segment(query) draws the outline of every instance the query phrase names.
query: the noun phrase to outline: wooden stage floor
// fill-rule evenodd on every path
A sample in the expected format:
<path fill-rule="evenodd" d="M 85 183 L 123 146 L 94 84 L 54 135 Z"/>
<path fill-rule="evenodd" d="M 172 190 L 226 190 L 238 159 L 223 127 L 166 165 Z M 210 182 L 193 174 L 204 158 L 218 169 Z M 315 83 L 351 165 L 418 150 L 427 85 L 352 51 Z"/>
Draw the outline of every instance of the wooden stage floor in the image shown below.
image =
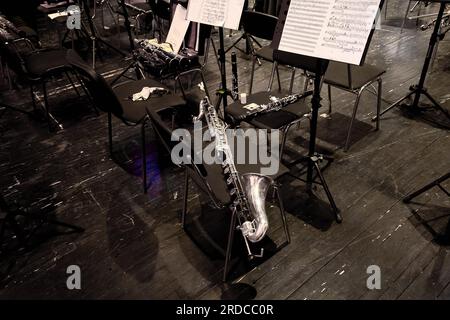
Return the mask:
<path fill-rule="evenodd" d="M 50 99 L 54 115 L 65 128 L 55 133 L 48 133 L 45 123 L 8 111 L 0 119 L 0 190 L 9 202 L 19 201 L 38 209 L 51 206 L 57 219 L 86 228 L 83 234 L 55 234 L 56 230 L 48 229 L 36 238 L 36 247 L 29 251 L 11 253 L 0 260 L 0 299 L 236 299 L 241 298 L 274 299 L 450 299 L 450 248 L 434 243 L 435 234 L 450 234 L 450 199 L 437 188 L 416 199 L 415 203 L 406 206 L 400 199 L 407 194 L 450 170 L 450 132 L 418 117 L 410 117 L 399 108 L 383 117 L 380 132 L 373 131 L 374 124 L 370 120 L 376 109 L 375 95 L 364 94 L 359 110 L 352 146 L 347 154 L 342 149 L 354 97 L 333 89 L 334 114 L 330 119 L 321 118 L 319 128 L 319 149 L 333 155 L 336 160 L 323 172 L 345 219 L 341 225 L 336 224 L 323 202 L 305 203 L 303 182 L 285 179 L 282 189 L 292 240 L 290 244 L 261 262 L 240 263 L 233 273 L 234 283 L 223 284 L 220 279 L 224 260 L 207 244 L 212 235 L 222 241 L 227 228 L 222 214 L 211 210 L 197 190 L 192 190 L 189 205 L 193 213 L 186 233 L 179 224 L 183 175 L 182 170 L 170 164 L 170 158 L 159 145 L 153 131 L 148 131 L 148 158 L 151 186 L 147 196 L 141 190 L 139 128 L 131 129 L 114 120 L 115 162 L 109 158 L 107 146 L 107 114 L 95 115 L 86 102 L 69 90 L 52 95 Z M 389 1 L 388 18 L 376 32 L 366 62 L 385 66 L 383 107 L 405 94 L 411 84 L 416 84 L 426 51 L 430 32 L 417 31 L 411 22 L 402 35 L 399 27 L 407 1 Z M 450 45 L 446 38 L 440 45 L 438 54 L 427 83 L 430 92 L 448 109 L 450 105 Z M 8 91 L 3 83 L 1 97 L 4 102 L 31 108 L 28 89 Z M 306 127 L 291 130 L 288 144 L 289 152 L 304 152 Z M 81 267 L 82 290 L 66 289 L 66 268 L 76 264 Z M 371 291 L 366 287 L 367 267 L 376 264 L 381 268 L 381 289 Z M 250 71 L 250 60 L 239 52 L 239 80 L 242 90 L 247 90 Z M 256 71 L 255 90 L 263 90 L 267 84 L 271 66 L 264 62 Z M 217 64 L 211 55 L 206 72 L 208 87 L 216 89 L 219 81 Z M 100 63 L 99 70 L 111 75 L 125 65 L 117 56 Z M 267 246 L 280 242 L 283 236 L 280 224 L 271 211 L 275 221 L 271 226 Z M 291 73 L 282 67 L 282 83 L 287 86 Z M 237 245 L 234 255 L 243 257 L 243 247 Z M 303 79 L 298 75 L 295 88 L 300 88 Z M 328 104 L 324 87 L 324 111 Z M 230 44 L 238 35 L 225 39 Z"/>

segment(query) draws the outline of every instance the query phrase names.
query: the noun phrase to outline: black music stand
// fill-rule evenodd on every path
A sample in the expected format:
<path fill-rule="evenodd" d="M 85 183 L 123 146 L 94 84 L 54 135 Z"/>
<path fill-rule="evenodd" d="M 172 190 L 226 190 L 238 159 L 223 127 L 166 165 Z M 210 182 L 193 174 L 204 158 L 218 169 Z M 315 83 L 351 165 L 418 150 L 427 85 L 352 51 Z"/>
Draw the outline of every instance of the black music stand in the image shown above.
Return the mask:
<path fill-rule="evenodd" d="M 224 116 L 225 114 L 225 109 L 228 104 L 227 100 L 228 96 L 232 96 L 231 91 L 227 88 L 226 71 L 226 54 L 227 50 L 225 49 L 224 40 L 224 27 L 219 27 L 219 42 L 218 57 L 220 69 L 221 79 L 221 88 L 217 91 L 217 95 L 219 95 L 219 99 L 217 100 L 216 109 L 220 108 L 219 107 L 221 102 L 222 102 L 224 110 Z M 242 14 L 243 10 L 239 13 Z M 215 25 L 210 24 L 213 26 Z M 203 22 L 198 22 L 201 23 Z"/>
<path fill-rule="evenodd" d="M 223 27 L 219 27 L 219 47 L 218 52 L 220 69 L 221 79 L 221 88 L 217 92 L 220 97 L 217 102 L 216 109 L 219 107 L 221 100 L 223 105 L 225 115 L 225 109 L 228 104 L 227 98 L 231 95 L 231 91 L 227 88 L 226 71 L 226 50 L 224 44 L 224 32 Z"/>
<path fill-rule="evenodd" d="M 410 87 L 411 92 L 388 107 L 388 108 L 381 112 L 380 117 L 392 109 L 398 106 L 405 100 L 414 95 L 414 102 L 410 105 L 404 105 L 413 113 L 418 114 L 427 109 L 419 106 L 420 99 L 423 94 L 433 104 L 429 107 L 441 111 L 448 118 L 450 119 L 450 115 L 449 111 L 442 107 L 428 92 L 424 85 L 431 62 L 433 58 L 433 53 L 440 36 L 440 29 L 446 6 L 446 4 L 450 4 L 450 0 L 430 0 L 429 2 L 440 2 L 440 7 L 433 32 L 431 36 L 427 53 L 420 77 L 419 83 Z M 375 116 L 372 120 L 377 120 Z"/>
<path fill-rule="evenodd" d="M 312 186 L 315 182 L 314 175 L 315 170 L 328 198 L 330 205 L 333 210 L 337 223 L 342 222 L 342 217 L 325 180 L 320 167 L 319 163 L 324 159 L 323 155 L 316 153 L 316 143 L 318 119 L 318 113 L 321 106 L 321 98 L 320 94 L 321 88 L 321 81 L 328 67 L 329 61 L 334 57 L 322 53 L 322 57 L 318 57 L 313 54 L 299 54 L 281 51 L 278 49 L 281 41 L 290 6 L 290 0 L 283 0 L 281 7 L 279 19 L 272 44 L 274 51 L 274 60 L 299 69 L 302 69 L 315 74 L 314 81 L 314 88 L 312 102 L 310 125 L 310 136 L 308 156 L 308 166 L 306 183 L 308 194 L 312 195 L 313 190 Z M 375 29 L 372 28 L 366 41 L 364 50 L 359 58 L 358 63 L 362 65 L 368 50 L 368 45 Z M 380 0 L 380 8 L 382 7 L 384 0 Z M 309 48 L 306 52 L 312 52 Z"/>
<path fill-rule="evenodd" d="M 254 41 L 259 47 L 263 46 L 252 36 L 248 34 L 244 31 L 242 35 L 229 47 L 225 50 L 225 53 L 228 53 L 232 48 L 236 48 L 238 50 L 247 55 L 249 55 L 251 49 L 250 42 L 250 41 Z M 243 12 L 246 11 L 255 11 L 254 5 L 255 7 L 256 1 L 253 5 L 253 7 L 249 7 L 248 2 L 249 1 L 245 1 L 244 6 Z M 244 50 L 237 46 L 241 40 L 245 40 L 246 45 L 245 46 L 245 50 Z M 258 57 L 258 62 L 260 66 L 261 64 L 259 59 Z M 242 25 L 242 22 L 239 24 Z"/>
<path fill-rule="evenodd" d="M 336 222 L 341 223 L 343 219 L 341 214 L 334 200 L 333 196 L 323 175 L 319 163 L 324 160 L 324 156 L 316 152 L 316 144 L 319 109 L 321 108 L 321 80 L 328 67 L 329 61 L 324 59 L 314 58 L 281 51 L 275 48 L 279 44 L 274 44 L 274 59 L 288 65 L 302 69 L 315 74 L 314 81 L 314 88 L 311 102 L 310 129 L 310 133 L 308 153 L 306 160 L 308 161 L 307 168 L 306 188 L 309 196 L 313 196 L 313 186 L 315 183 L 314 173 L 315 171 L 320 181 L 319 185 L 323 187 L 335 217 Z"/>
<path fill-rule="evenodd" d="M 125 0 L 118 0 L 120 6 L 122 11 L 122 15 L 124 18 L 124 22 L 127 32 L 127 34 L 130 46 L 130 51 L 135 51 L 135 45 L 131 29 L 131 24 L 129 18 L 129 16 L 126 5 Z M 144 74 L 143 69 L 139 63 L 134 55 L 130 58 L 131 57 L 125 58 L 134 60 L 110 83 L 113 85 L 131 69 L 134 68 L 136 75 L 137 79 L 145 78 Z"/>
<path fill-rule="evenodd" d="M 92 67 L 95 69 L 98 46 L 102 44 L 123 56 L 127 56 L 124 52 L 98 36 L 91 14 L 88 0 L 78 0 L 83 6 L 87 19 L 89 30 L 89 37 L 91 41 L 92 57 Z"/>

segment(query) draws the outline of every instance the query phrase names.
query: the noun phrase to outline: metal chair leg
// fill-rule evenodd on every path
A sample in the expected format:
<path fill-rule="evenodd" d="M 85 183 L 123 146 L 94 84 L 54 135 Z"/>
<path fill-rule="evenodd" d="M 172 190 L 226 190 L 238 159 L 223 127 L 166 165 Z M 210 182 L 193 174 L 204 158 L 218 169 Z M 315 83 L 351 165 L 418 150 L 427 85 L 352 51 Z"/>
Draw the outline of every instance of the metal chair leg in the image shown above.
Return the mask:
<path fill-rule="evenodd" d="M 304 76 L 305 80 L 304 83 L 303 92 L 304 94 L 307 90 L 309 86 L 310 78 L 309 79 L 308 75 L 304 69 Z"/>
<path fill-rule="evenodd" d="M 212 37 L 210 37 L 210 41 L 213 48 L 213 50 L 219 70 L 221 69 L 220 62 L 217 49 L 216 50 L 216 46 Z"/>
<path fill-rule="evenodd" d="M 378 89 L 377 108 L 377 113 L 376 126 L 376 130 L 378 131 L 380 127 L 380 115 L 381 111 L 382 93 L 382 79 L 380 78 L 377 79 L 378 85 Z"/>
<path fill-rule="evenodd" d="M 332 111 L 332 100 L 331 85 L 328 85 L 328 93 L 329 107 L 328 114 L 331 115 Z"/>
<path fill-rule="evenodd" d="M 186 167 L 185 172 L 184 192 L 183 197 L 183 206 L 181 220 L 182 228 L 185 229 L 186 221 L 187 210 L 188 202 L 188 197 L 189 177 L 188 170 Z"/>
<path fill-rule="evenodd" d="M 411 0 L 408 2 L 408 6 L 401 26 L 401 32 L 400 32 L 402 35 L 406 21 L 408 18 L 409 13 L 411 6 L 411 2 L 412 2 Z"/>
<path fill-rule="evenodd" d="M 13 83 L 11 77 L 10 71 L 7 65 L 6 65 L 5 69 L 6 71 L 6 75 L 8 82 L 8 86 L 9 90 L 12 90 L 13 88 Z"/>
<path fill-rule="evenodd" d="M 283 156 L 285 147 L 288 134 L 288 133 L 290 129 L 294 123 L 289 123 L 291 124 L 287 125 L 283 131 L 282 144 L 281 142 L 280 151 L 280 156 L 279 154 L 280 160 L 281 160 Z"/>
<path fill-rule="evenodd" d="M 347 152 L 350 144 L 351 131 L 353 126 L 353 123 L 356 117 L 357 112 L 357 108 L 358 108 L 361 95 L 364 89 L 362 89 L 358 92 L 357 97 L 354 106 L 352 117 L 350 122 L 348 130 L 347 137 L 344 149 L 344 152 Z"/>
<path fill-rule="evenodd" d="M 8 222 L 8 220 L 6 216 L 1 223 L 0 232 L 0 253 L 2 250 L 4 240 L 5 228 L 6 230 L 6 225 Z"/>
<path fill-rule="evenodd" d="M 274 185 L 274 187 L 277 197 L 279 205 L 280 212 L 283 223 L 284 230 L 286 238 L 287 243 L 291 243 L 291 239 L 288 227 L 287 221 L 286 214 L 284 210 L 284 207 L 280 192 L 279 191 L 279 187 L 278 185 Z"/>
<path fill-rule="evenodd" d="M 290 84 L 289 93 L 290 94 L 292 94 L 293 90 L 294 83 L 295 79 L 296 72 L 296 68 L 294 67 L 292 71 Z"/>
<path fill-rule="evenodd" d="M 267 91 L 271 91 L 272 89 L 274 77 L 276 68 L 277 62 L 274 62 L 272 66 L 272 70 L 270 78 L 268 87 Z"/>
<path fill-rule="evenodd" d="M 142 163 L 143 181 L 143 185 L 144 193 L 147 193 L 147 170 L 146 151 L 146 132 L 145 127 L 146 129 L 147 117 L 143 122 L 141 128 L 141 139 L 142 147 L 141 145 L 142 151 Z"/>
<path fill-rule="evenodd" d="M 30 89 L 32 103 L 33 109 L 36 113 L 37 108 L 34 92 L 33 86 L 34 85 L 30 84 Z"/>
<path fill-rule="evenodd" d="M 64 72 L 70 83 L 74 90 L 78 96 L 79 97 L 81 97 L 80 93 L 77 89 L 71 77 L 70 77 L 68 72 L 66 71 Z"/>
<path fill-rule="evenodd" d="M 384 10 L 385 9 L 384 19 L 387 20 L 388 10 L 388 0 L 385 0 L 385 5 L 383 6 L 385 6 Z"/>
<path fill-rule="evenodd" d="M 279 91 L 283 90 L 281 88 L 281 81 L 279 72 L 278 63 L 276 65 L 275 71 L 276 70 L 278 85 Z"/>
<path fill-rule="evenodd" d="M 226 282 L 227 280 L 228 273 L 232 250 L 233 243 L 235 230 L 236 228 L 236 211 L 235 209 L 232 213 L 227 244 L 227 248 L 225 258 L 225 262 L 223 276 L 223 282 Z"/>
<path fill-rule="evenodd" d="M 113 144 L 112 127 L 112 116 L 111 112 L 108 112 L 108 136 L 109 148 L 110 156 L 112 159 L 113 155 Z"/>
<path fill-rule="evenodd" d="M 52 130 L 50 115 L 49 108 L 47 90 L 46 83 L 44 80 L 42 85 L 43 89 L 44 105 L 44 106 L 46 114 L 46 118 L 48 126 L 49 131 L 51 132 Z"/>
<path fill-rule="evenodd" d="M 249 94 L 251 94 L 252 93 L 254 77 L 256 61 L 256 57 L 252 55 L 252 66 L 251 77 L 250 81 Z"/>

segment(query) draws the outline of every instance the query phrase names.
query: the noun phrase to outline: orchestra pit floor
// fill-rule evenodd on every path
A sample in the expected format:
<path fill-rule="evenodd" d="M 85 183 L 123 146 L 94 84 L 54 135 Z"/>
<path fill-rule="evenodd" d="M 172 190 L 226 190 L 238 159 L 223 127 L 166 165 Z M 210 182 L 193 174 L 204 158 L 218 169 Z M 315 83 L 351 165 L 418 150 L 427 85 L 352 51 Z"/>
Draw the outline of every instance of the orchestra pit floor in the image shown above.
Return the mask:
<path fill-rule="evenodd" d="M 211 237 L 222 243 L 228 226 L 223 214 L 212 211 L 194 187 L 189 200 L 193 218 L 184 232 L 179 225 L 183 175 L 182 170 L 171 164 L 152 131 L 148 131 L 148 158 L 151 186 L 146 196 L 141 191 L 139 130 L 126 127 L 115 120 L 115 162 L 109 158 L 107 146 L 106 114 L 95 115 L 86 102 L 69 90 L 51 97 L 52 112 L 65 128 L 49 134 L 45 123 L 8 111 L 0 118 L 0 187 L 8 202 L 19 201 L 40 209 L 50 204 L 57 219 L 86 228 L 83 234 L 56 234 L 54 229 L 45 228 L 35 240 L 37 245 L 28 251 L 10 253 L 0 261 L 0 298 L 73 299 L 225 299 L 242 298 L 273 299 L 450 299 L 450 248 L 438 245 L 433 239 L 439 234 L 450 234 L 450 199 L 437 188 L 417 198 L 415 203 L 406 206 L 401 200 L 403 196 L 450 171 L 450 133 L 418 117 L 410 117 L 399 108 L 383 117 L 380 131 L 374 132 L 370 119 L 375 113 L 375 97 L 369 93 L 362 98 L 352 148 L 345 154 L 342 148 L 354 96 L 333 90 L 334 113 L 331 119 L 319 119 L 319 150 L 333 155 L 335 159 L 325 170 L 325 176 L 344 217 L 343 224 L 336 224 L 323 200 L 305 204 L 304 184 L 288 177 L 284 179 L 282 191 L 292 238 L 291 243 L 272 255 L 269 249 L 284 238 L 274 210 L 268 239 L 264 243 L 268 252 L 265 259 L 250 263 L 240 262 L 232 274 L 233 283 L 223 284 L 221 280 L 223 260 L 210 245 Z M 416 84 L 426 51 L 430 32 L 417 31 L 412 21 L 401 36 L 399 27 L 407 1 L 389 1 L 388 18 L 376 32 L 366 62 L 386 66 L 383 97 L 389 103 L 406 94 L 410 84 Z M 447 38 L 440 45 L 436 60 L 427 82 L 430 92 L 448 109 L 450 105 L 450 46 Z M 2 84 L 2 101 L 31 109 L 28 90 L 10 91 Z M 289 154 L 305 152 L 305 126 L 292 130 L 288 140 Z M 66 268 L 76 264 L 81 267 L 82 290 L 66 289 Z M 119 68 L 126 65 L 117 55 L 99 62 L 99 71 L 107 73 L 109 81 Z M 366 287 L 367 267 L 375 264 L 381 268 L 381 290 L 371 290 Z M 239 80 L 242 91 L 248 88 L 250 60 L 239 52 Z M 217 65 L 212 55 L 205 71 L 209 88 L 217 88 L 219 77 Z M 263 90 L 267 83 L 271 65 L 264 63 L 256 72 L 256 90 Z M 234 255 L 245 261 L 244 248 L 237 242 Z M 283 85 L 287 85 L 291 73 L 282 68 Z M 323 88 L 324 110 L 328 102 Z M 298 77 L 295 87 L 300 88 L 302 79 Z M 228 44 L 239 35 L 225 39 Z M 53 90 L 66 84 L 57 82 Z M 319 188 L 318 195 L 324 199 Z"/>

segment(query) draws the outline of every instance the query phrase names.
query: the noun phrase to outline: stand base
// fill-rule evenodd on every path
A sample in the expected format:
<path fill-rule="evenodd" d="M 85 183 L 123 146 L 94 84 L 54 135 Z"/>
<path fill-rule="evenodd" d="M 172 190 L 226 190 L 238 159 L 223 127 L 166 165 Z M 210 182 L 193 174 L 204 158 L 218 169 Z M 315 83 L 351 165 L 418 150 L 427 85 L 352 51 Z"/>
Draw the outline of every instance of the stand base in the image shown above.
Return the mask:
<path fill-rule="evenodd" d="M 313 196 L 313 185 L 318 184 L 322 186 L 327 196 L 328 201 L 335 217 L 335 221 L 339 224 L 343 222 L 343 218 L 341 214 L 339 209 L 336 204 L 333 196 L 323 175 L 322 170 L 319 164 L 324 160 L 332 161 L 332 158 L 327 157 L 317 153 L 311 157 L 305 157 L 288 164 L 290 166 L 295 165 L 299 163 L 308 161 L 312 166 L 313 170 L 317 172 L 317 176 L 321 182 L 315 182 L 314 179 L 310 182 L 306 181 L 307 192 L 309 196 Z M 304 180 L 297 177 L 297 179 Z"/>
<path fill-rule="evenodd" d="M 447 180 L 450 179 L 450 173 L 447 173 L 447 174 L 432 182 L 420 189 L 412 193 L 404 198 L 403 201 L 405 203 L 410 203 L 413 199 L 431 189 L 436 186 L 440 188 L 445 194 L 450 197 L 450 194 L 441 184 Z"/>
<path fill-rule="evenodd" d="M 111 83 L 111 87 L 112 86 L 121 78 L 124 77 L 128 78 L 128 77 L 124 75 L 131 69 L 134 69 L 138 80 L 146 78 L 145 77 L 144 72 L 143 70 L 137 61 L 132 61 L 116 78 L 115 77 Z"/>
<path fill-rule="evenodd" d="M 414 85 L 410 87 L 411 92 L 402 98 L 398 100 L 390 106 L 380 113 L 380 117 L 394 108 L 400 106 L 402 102 L 414 95 L 419 95 L 419 96 L 423 95 L 428 98 L 428 99 L 433 105 L 429 107 L 422 107 L 417 104 L 406 105 L 409 111 L 414 114 L 419 114 L 428 109 L 429 108 L 433 108 L 442 112 L 450 121 L 450 115 L 449 111 L 442 107 L 428 92 L 426 88 L 421 88 L 420 89 L 418 85 Z M 376 121 L 377 117 L 376 116 L 372 118 L 372 121 Z"/>
<path fill-rule="evenodd" d="M 80 233 L 85 231 L 83 228 L 70 224 L 50 219 L 44 214 L 41 215 L 36 213 L 31 212 L 26 209 L 18 208 L 12 208 L 6 204 L 6 202 L 2 195 L 0 195 L 0 210 L 6 213 L 6 215 L 3 220 L 0 230 L 0 254 L 4 253 L 2 249 L 4 241 L 4 236 L 7 226 L 9 227 L 19 241 L 20 248 L 28 248 L 28 241 L 34 232 L 33 229 L 28 236 L 24 236 L 24 230 L 17 222 L 16 217 L 22 216 L 34 222 L 39 222 L 41 226 L 43 224 L 47 224 L 61 227 L 66 228 L 72 230 L 72 233 Z"/>

